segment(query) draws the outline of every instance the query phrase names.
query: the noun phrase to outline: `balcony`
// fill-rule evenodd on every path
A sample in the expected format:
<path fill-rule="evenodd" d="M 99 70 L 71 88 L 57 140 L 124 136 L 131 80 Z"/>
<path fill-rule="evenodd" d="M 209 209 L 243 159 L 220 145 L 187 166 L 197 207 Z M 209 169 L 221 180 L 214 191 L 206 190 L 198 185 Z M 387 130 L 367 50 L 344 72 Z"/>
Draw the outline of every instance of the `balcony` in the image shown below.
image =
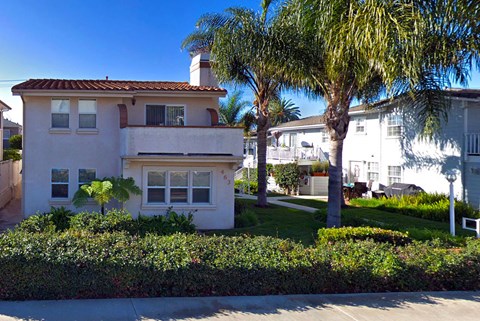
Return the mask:
<path fill-rule="evenodd" d="M 121 154 L 124 156 L 135 156 L 145 154 L 185 155 L 189 154 L 226 156 L 231 155 L 241 157 L 243 152 L 243 129 L 234 127 L 201 127 L 197 126 L 171 127 L 143 126 L 128 126 L 121 129 L 120 138 Z"/>
<path fill-rule="evenodd" d="M 291 147 L 275 147 L 269 146 L 267 149 L 267 160 L 290 161 L 307 162 L 316 160 L 323 161 L 327 160 L 327 155 L 323 152 L 321 148 Z"/>
<path fill-rule="evenodd" d="M 465 147 L 466 155 L 469 156 L 480 156 L 480 133 L 466 133 L 465 136 Z"/>

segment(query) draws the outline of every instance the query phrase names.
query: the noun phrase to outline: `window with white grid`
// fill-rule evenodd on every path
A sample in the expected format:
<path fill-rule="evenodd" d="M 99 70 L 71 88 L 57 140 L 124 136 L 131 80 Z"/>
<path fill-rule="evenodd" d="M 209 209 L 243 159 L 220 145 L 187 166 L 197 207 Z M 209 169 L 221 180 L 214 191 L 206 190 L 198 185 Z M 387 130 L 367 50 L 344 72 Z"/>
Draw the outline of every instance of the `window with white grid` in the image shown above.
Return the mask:
<path fill-rule="evenodd" d="M 388 185 L 390 185 L 394 183 L 398 183 L 401 182 L 402 171 L 401 166 L 388 166 Z"/>
<path fill-rule="evenodd" d="M 379 181 L 379 163 L 377 162 L 368 162 L 367 172 L 367 176 L 368 180 Z"/>

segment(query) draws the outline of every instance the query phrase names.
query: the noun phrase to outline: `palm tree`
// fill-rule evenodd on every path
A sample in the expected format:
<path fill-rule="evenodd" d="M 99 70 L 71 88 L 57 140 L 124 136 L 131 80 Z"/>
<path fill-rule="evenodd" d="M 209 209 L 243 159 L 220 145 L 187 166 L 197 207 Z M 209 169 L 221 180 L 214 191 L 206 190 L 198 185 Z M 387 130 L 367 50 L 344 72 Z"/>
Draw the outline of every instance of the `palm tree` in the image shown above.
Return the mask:
<path fill-rule="evenodd" d="M 479 30 L 480 2 L 476 0 L 330 0 L 289 0 L 281 14 L 297 32 L 296 46 L 299 50 L 291 58 L 290 66 L 301 66 L 293 78 L 311 93 L 322 96 L 327 103 L 326 124 L 331 140 L 329 179 L 329 196 L 327 222 L 328 227 L 340 227 L 341 189 L 343 143 L 347 133 L 350 119 L 348 111 L 353 99 L 369 102 L 383 94 L 392 97 L 402 95 L 417 114 L 420 126 L 425 134 L 430 135 L 437 129 L 448 108 L 447 100 L 442 98 L 442 89 L 452 80 L 465 84 L 468 80 L 472 62 L 479 62 Z"/>
<path fill-rule="evenodd" d="M 286 83 L 285 70 L 277 67 L 284 65 L 288 55 L 287 48 L 290 42 L 283 37 L 291 29 L 285 29 L 278 19 L 278 15 L 269 16 L 269 10 L 272 0 L 265 0 L 261 2 L 262 11 L 258 12 L 243 8 L 228 8 L 221 14 L 210 14 L 202 16 L 197 23 L 197 29 L 184 40 L 182 47 L 187 49 L 193 54 L 204 51 L 211 51 L 212 69 L 220 83 L 230 83 L 242 86 L 246 86 L 253 92 L 257 134 L 258 154 L 258 196 L 257 205 L 263 207 L 267 205 L 266 190 L 266 165 L 267 131 L 270 127 L 269 104 L 273 97 L 277 97 L 279 92 Z"/>
<path fill-rule="evenodd" d="M 111 177 L 100 180 L 95 180 L 88 184 L 82 185 L 78 191 L 74 194 L 73 201 L 74 206 L 79 207 L 84 206 L 87 202 L 89 198 L 93 198 L 101 208 L 101 213 L 105 215 L 105 205 L 113 198 L 123 203 L 127 201 L 130 197 L 130 194 L 139 195 L 142 193 L 140 188 L 135 183 L 133 178 L 114 177 Z"/>
<path fill-rule="evenodd" d="M 220 121 L 224 124 L 228 126 L 236 126 L 241 124 L 243 116 L 242 115 L 242 111 L 250 104 L 247 100 L 242 100 L 242 91 L 235 91 L 231 94 L 230 94 L 226 100 L 221 100 L 219 110 Z"/>
<path fill-rule="evenodd" d="M 277 99 L 273 100 L 269 106 L 269 110 L 272 126 L 276 126 L 282 123 L 294 120 L 298 120 L 301 115 L 300 108 L 293 103 L 290 99 L 280 98 L 282 99 Z"/>

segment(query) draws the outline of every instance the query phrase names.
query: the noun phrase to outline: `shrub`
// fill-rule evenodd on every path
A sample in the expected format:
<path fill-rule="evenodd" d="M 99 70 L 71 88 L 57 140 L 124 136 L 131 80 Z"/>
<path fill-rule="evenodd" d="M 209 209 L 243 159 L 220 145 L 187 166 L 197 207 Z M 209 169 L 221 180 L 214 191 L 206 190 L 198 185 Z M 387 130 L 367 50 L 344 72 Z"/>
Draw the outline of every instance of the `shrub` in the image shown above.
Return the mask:
<path fill-rule="evenodd" d="M 255 211 L 254 211 L 250 209 L 244 209 L 239 215 L 235 215 L 235 228 L 239 228 L 256 226 L 258 223 L 258 217 Z"/>
<path fill-rule="evenodd" d="M 435 193 L 419 193 L 415 195 L 405 195 L 400 197 L 396 197 L 376 199 L 352 199 L 351 204 L 364 207 L 373 207 L 410 216 L 431 220 L 447 222 L 449 221 L 449 199 L 447 195 Z M 467 203 L 455 200 L 456 223 L 461 224 L 462 217 L 480 218 L 480 213 Z"/>
<path fill-rule="evenodd" d="M 218 237 L 178 234 L 163 236 L 151 234 L 141 237 L 122 232 L 96 234 L 85 231 L 67 231 L 59 233 L 29 233 L 20 230 L 0 235 L 0 299 L 15 300 L 126 297 L 251 295 L 409 291 L 480 290 L 480 241 L 468 240 L 465 247 L 458 249 L 448 249 L 434 243 L 422 243 L 414 242 L 403 247 L 397 247 L 388 243 L 376 243 L 370 240 L 337 242 L 308 249 L 295 242 L 268 237 Z"/>
<path fill-rule="evenodd" d="M 314 161 L 311 166 L 311 168 L 312 172 L 317 173 L 323 172 L 324 171 L 324 167 L 322 162 L 318 161 Z"/>
<path fill-rule="evenodd" d="M 266 169 L 267 175 L 273 175 L 274 173 L 274 166 L 273 164 L 267 163 L 266 165 Z"/>
<path fill-rule="evenodd" d="M 125 231 L 130 233 L 134 233 L 136 229 L 135 229 L 131 215 L 127 212 L 123 210 L 111 209 L 104 215 L 97 212 L 82 212 L 72 217 L 70 222 L 72 230 L 85 231 L 93 233 L 101 233 L 119 231 Z"/>
<path fill-rule="evenodd" d="M 67 210 L 63 207 L 57 209 L 52 207 L 51 213 L 38 214 L 31 216 L 20 223 L 18 230 L 23 232 L 36 233 L 61 231 L 68 230 L 80 232 L 99 233 L 124 232 L 134 235 L 144 235 L 148 233 L 152 233 L 162 235 L 172 234 L 177 232 L 188 233 L 195 233 L 195 227 L 193 223 L 193 212 L 178 214 L 169 208 L 164 215 L 154 216 L 148 217 L 140 215 L 135 221 L 126 210 L 112 209 L 107 211 L 105 215 L 95 212 L 82 212 L 74 215 L 71 211 Z"/>
<path fill-rule="evenodd" d="M 274 166 L 275 178 L 276 183 L 282 188 L 286 190 L 288 194 L 293 192 L 297 189 L 299 182 L 300 171 L 297 163 L 289 163 L 287 164 L 278 164 Z"/>
<path fill-rule="evenodd" d="M 388 243 L 396 245 L 404 245 L 410 243 L 411 240 L 406 233 L 378 228 L 370 227 L 343 227 L 339 228 L 322 228 L 318 230 L 317 244 L 323 244 L 356 240 L 365 240 L 370 239 L 375 242 L 384 243 Z"/>
<path fill-rule="evenodd" d="M 5 149 L 3 152 L 3 160 L 10 160 L 17 161 L 22 159 L 22 157 L 18 150 L 16 149 L 8 148 L 10 149 Z"/>
<path fill-rule="evenodd" d="M 22 135 L 12 135 L 9 139 L 9 147 L 12 149 L 22 150 Z"/>
<path fill-rule="evenodd" d="M 234 185 L 234 187 L 237 191 L 252 195 L 258 193 L 258 183 L 255 181 L 250 181 L 250 193 L 248 193 L 247 188 L 248 184 L 247 181 L 241 180 L 235 180 Z"/>
<path fill-rule="evenodd" d="M 241 214 L 244 210 L 248 208 L 248 205 L 246 201 L 242 199 L 236 198 L 235 197 L 234 204 L 234 214 L 237 215 Z"/>

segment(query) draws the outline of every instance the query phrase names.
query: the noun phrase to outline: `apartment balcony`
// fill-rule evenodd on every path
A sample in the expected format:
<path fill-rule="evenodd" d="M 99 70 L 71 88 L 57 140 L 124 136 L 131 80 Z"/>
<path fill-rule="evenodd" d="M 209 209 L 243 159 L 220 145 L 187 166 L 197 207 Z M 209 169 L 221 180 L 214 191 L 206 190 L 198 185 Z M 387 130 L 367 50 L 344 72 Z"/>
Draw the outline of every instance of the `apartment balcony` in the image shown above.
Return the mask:
<path fill-rule="evenodd" d="M 276 161 L 283 162 L 292 161 L 296 161 L 300 164 L 308 164 L 314 161 L 323 161 L 327 160 L 327 155 L 323 152 L 321 148 L 293 147 L 277 147 L 269 146 L 267 149 L 267 161 Z"/>
<path fill-rule="evenodd" d="M 465 136 L 465 155 L 466 159 L 473 161 L 480 161 L 480 133 L 466 133 Z"/>
<path fill-rule="evenodd" d="M 182 156 L 206 156 L 220 158 L 227 157 L 243 158 L 243 129 L 234 127 L 211 127 L 191 126 L 173 127 L 151 126 L 129 126 L 120 129 L 121 145 L 121 153 L 123 157 L 136 156 L 163 156 L 167 157 Z"/>

